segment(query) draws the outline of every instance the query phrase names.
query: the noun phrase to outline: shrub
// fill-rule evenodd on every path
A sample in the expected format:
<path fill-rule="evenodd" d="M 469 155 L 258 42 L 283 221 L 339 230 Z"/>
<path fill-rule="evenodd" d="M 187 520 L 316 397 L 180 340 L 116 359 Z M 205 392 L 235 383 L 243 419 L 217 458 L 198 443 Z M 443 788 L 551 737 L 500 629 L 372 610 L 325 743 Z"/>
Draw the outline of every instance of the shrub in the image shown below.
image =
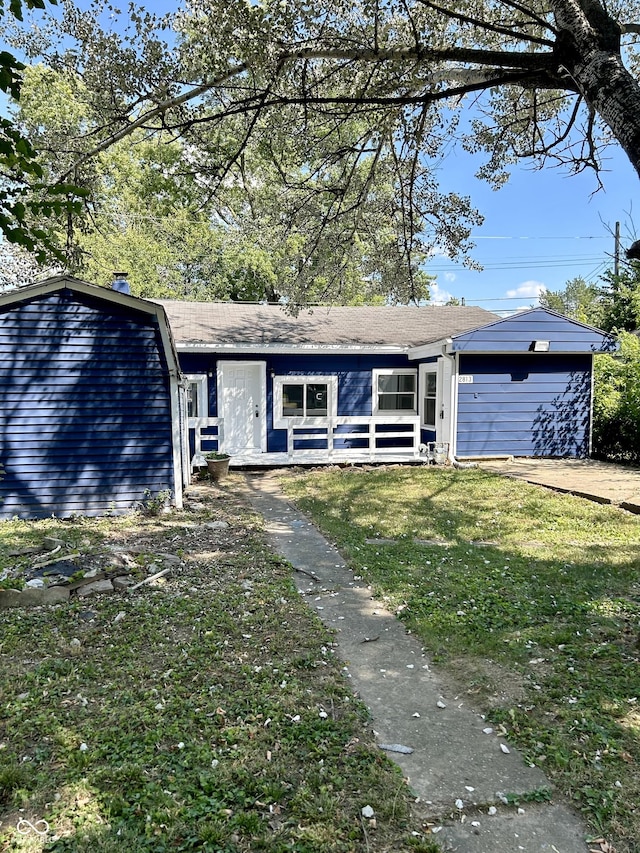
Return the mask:
<path fill-rule="evenodd" d="M 633 333 L 619 332 L 620 351 L 616 353 L 596 355 L 594 362 L 594 391 L 593 456 L 607 460 L 640 464 L 640 340 Z"/>

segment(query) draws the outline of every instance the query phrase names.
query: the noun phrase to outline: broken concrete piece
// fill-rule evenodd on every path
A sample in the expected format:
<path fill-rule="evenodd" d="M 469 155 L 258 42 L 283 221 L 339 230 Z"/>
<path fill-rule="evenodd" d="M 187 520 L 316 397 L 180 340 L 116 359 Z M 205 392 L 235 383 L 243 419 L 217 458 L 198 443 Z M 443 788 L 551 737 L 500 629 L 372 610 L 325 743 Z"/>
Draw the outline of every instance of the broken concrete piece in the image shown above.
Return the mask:
<path fill-rule="evenodd" d="M 52 588 L 16 590 L 10 589 L 0 590 L 0 610 L 16 607 L 31 607 L 43 605 L 52 605 L 67 601 L 69 597 L 69 589 L 62 587 L 54 587 Z"/>
<path fill-rule="evenodd" d="M 411 754 L 415 751 L 413 748 L 406 746 L 402 744 L 379 744 L 379 748 L 385 751 L 403 754 Z"/>
<path fill-rule="evenodd" d="M 113 592 L 114 589 L 112 581 L 103 579 L 104 580 L 98 580 L 82 586 L 77 589 L 77 596 L 83 598 L 90 595 L 100 593 Z"/>
<path fill-rule="evenodd" d="M 112 582 L 114 590 L 120 591 L 124 590 L 130 587 L 134 584 L 134 580 L 129 576 L 119 576 L 114 578 Z"/>
<path fill-rule="evenodd" d="M 13 549 L 7 552 L 9 557 L 18 557 L 39 554 L 41 549 L 36 546 L 26 546 L 22 548 Z"/>

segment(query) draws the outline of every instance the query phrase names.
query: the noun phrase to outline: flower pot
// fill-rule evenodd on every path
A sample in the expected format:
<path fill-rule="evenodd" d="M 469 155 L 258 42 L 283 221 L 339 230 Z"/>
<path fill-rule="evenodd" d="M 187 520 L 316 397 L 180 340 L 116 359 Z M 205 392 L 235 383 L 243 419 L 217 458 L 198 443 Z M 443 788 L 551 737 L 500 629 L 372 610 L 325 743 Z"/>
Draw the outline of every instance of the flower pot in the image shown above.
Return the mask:
<path fill-rule="evenodd" d="M 229 464 L 229 458 L 222 459 L 206 459 L 209 475 L 212 480 L 217 481 L 221 479 L 228 474 Z"/>

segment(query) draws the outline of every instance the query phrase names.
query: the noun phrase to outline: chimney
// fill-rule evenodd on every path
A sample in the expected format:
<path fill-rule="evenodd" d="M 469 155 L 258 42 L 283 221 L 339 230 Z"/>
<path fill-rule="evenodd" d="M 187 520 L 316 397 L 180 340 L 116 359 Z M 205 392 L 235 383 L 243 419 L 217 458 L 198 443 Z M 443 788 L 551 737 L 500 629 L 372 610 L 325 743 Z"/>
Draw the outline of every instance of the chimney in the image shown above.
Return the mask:
<path fill-rule="evenodd" d="M 130 294 L 130 286 L 128 280 L 127 281 L 128 272 L 113 272 L 113 280 L 111 286 L 112 289 L 121 293 Z"/>

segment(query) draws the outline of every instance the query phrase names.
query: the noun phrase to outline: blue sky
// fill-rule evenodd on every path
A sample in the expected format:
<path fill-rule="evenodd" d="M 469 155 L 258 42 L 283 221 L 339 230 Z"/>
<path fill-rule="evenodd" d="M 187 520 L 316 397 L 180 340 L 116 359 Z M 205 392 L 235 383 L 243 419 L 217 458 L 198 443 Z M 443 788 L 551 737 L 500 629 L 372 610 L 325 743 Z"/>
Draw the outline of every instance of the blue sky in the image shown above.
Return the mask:
<path fill-rule="evenodd" d="M 620 222 L 622 253 L 640 234 L 640 212 L 635 210 L 637 218 L 634 226 L 634 201 L 640 188 L 639 179 L 620 148 L 608 152 L 602 179 L 605 188 L 599 190 L 596 178 L 590 173 L 574 175 L 552 167 L 535 171 L 529 166 L 522 165 L 513 169 L 508 184 L 496 192 L 473 176 L 477 161 L 461 152 L 447 159 L 445 172 L 448 188 L 468 195 L 485 218 L 483 225 L 472 232 L 476 246 L 472 256 L 485 267 L 481 272 L 469 270 L 445 258 L 435 257 L 426 269 L 437 276 L 436 287 L 432 288 L 432 301 L 446 301 L 449 294 L 498 313 L 508 312 L 536 304 L 536 297 L 542 286 L 550 290 L 563 289 L 569 280 L 579 276 L 596 284 L 602 271 L 613 268 L 615 222 Z"/>

